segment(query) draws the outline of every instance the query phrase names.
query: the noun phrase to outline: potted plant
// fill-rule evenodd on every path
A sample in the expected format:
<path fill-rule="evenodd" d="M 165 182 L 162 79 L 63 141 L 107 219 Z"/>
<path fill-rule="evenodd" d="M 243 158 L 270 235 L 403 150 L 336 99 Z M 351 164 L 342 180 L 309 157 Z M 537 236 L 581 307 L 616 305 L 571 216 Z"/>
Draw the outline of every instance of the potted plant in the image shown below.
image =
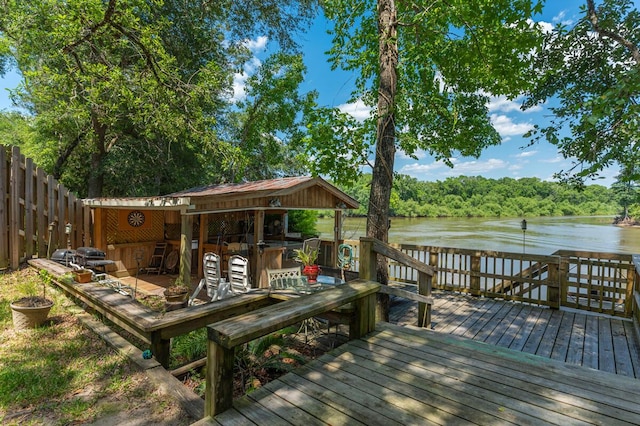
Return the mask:
<path fill-rule="evenodd" d="M 78 269 L 73 271 L 74 279 L 76 282 L 81 283 L 87 283 L 92 281 L 92 276 L 93 274 L 91 270 L 82 269 Z"/>
<path fill-rule="evenodd" d="M 301 249 L 295 249 L 294 251 L 295 255 L 294 260 L 301 263 L 303 265 L 302 274 L 306 276 L 309 283 L 317 283 L 317 277 L 320 271 L 320 269 L 316 262 L 318 257 L 318 250 L 311 250 L 307 252 Z"/>
<path fill-rule="evenodd" d="M 36 327 L 42 325 L 46 320 L 54 302 L 46 297 L 46 284 L 51 281 L 51 277 L 48 272 L 43 270 L 39 274 L 19 283 L 19 290 L 26 295 L 11 303 L 12 315 L 13 322 L 15 330 L 22 330 Z M 41 295 L 37 295 L 40 284 L 42 285 L 42 291 Z"/>
<path fill-rule="evenodd" d="M 164 294 L 167 304 L 168 305 L 180 305 L 176 307 L 182 307 L 187 301 L 189 295 L 190 289 L 183 281 L 180 275 L 170 286 L 165 289 Z"/>

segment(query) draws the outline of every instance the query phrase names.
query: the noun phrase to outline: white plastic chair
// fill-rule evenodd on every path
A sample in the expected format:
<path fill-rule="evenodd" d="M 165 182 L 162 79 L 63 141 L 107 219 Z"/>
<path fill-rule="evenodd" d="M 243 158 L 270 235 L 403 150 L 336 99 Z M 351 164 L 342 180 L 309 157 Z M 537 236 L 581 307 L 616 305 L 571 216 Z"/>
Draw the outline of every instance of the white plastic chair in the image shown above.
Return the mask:
<path fill-rule="evenodd" d="M 196 289 L 189 299 L 188 304 L 190 307 L 193 303 L 193 302 L 202 289 L 206 286 L 207 295 L 212 302 L 222 298 L 228 290 L 221 281 L 221 267 L 220 256 L 211 252 L 206 252 L 203 258 L 203 268 L 204 276 L 200 281 Z"/>
<path fill-rule="evenodd" d="M 249 273 L 249 264 L 248 259 L 238 255 L 234 255 L 229 258 L 228 265 L 228 277 L 230 286 L 230 290 L 234 293 L 247 293 L 251 288 Z"/>

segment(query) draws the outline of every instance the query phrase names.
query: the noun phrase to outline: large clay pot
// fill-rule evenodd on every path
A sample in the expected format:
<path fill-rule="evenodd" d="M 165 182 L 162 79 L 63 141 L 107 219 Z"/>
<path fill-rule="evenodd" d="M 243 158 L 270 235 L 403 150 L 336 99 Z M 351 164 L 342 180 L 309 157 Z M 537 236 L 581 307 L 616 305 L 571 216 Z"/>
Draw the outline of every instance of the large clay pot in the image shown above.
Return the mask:
<path fill-rule="evenodd" d="M 304 275 L 307 277 L 308 282 L 312 284 L 317 282 L 317 276 L 319 275 L 320 269 L 318 265 L 308 265 L 303 268 L 302 273 Z"/>
<path fill-rule="evenodd" d="M 165 308 L 166 311 L 170 311 L 186 307 L 188 299 L 189 293 L 185 290 L 181 292 L 172 291 L 170 288 L 164 291 L 165 301 L 166 299 Z"/>
<path fill-rule="evenodd" d="M 21 330 L 33 328 L 41 325 L 46 321 L 53 304 L 51 300 L 40 298 L 40 302 L 35 304 L 38 306 L 25 306 L 25 301 L 31 298 L 23 298 L 11 304 L 13 322 L 15 330 Z"/>

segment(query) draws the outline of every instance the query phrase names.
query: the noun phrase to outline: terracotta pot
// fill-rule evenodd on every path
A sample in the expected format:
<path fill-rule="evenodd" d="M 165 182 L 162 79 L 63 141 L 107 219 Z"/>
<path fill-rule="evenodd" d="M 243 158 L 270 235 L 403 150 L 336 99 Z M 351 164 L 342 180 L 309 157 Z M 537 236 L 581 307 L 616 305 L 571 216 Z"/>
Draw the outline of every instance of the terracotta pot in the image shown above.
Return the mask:
<path fill-rule="evenodd" d="M 319 275 L 320 269 L 318 265 L 308 265 L 303 268 L 302 273 L 304 275 L 307 277 L 309 283 L 316 283 L 317 281 L 317 276 Z"/>
<path fill-rule="evenodd" d="M 47 319 L 49 313 L 53 305 L 52 301 L 47 300 L 47 304 L 40 306 L 21 306 L 15 302 L 10 304 L 12 311 L 12 315 L 14 327 L 17 330 L 21 330 L 34 328 L 43 324 Z"/>
<path fill-rule="evenodd" d="M 91 282 L 92 278 L 92 272 L 90 271 L 75 271 L 73 272 L 74 276 L 74 280 L 79 283 L 86 283 Z"/>

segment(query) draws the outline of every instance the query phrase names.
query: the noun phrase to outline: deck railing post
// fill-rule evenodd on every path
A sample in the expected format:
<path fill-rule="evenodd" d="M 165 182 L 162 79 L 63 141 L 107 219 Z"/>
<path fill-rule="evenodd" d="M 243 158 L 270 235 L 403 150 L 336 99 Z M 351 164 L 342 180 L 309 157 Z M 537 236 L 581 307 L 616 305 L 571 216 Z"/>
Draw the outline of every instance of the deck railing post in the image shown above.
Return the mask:
<path fill-rule="evenodd" d="M 418 327 L 424 327 L 431 328 L 431 304 L 419 302 L 418 305 Z M 418 290 L 419 294 L 425 296 L 430 297 L 432 288 L 432 276 L 429 275 L 423 272 L 419 272 L 418 283 Z"/>
<path fill-rule="evenodd" d="M 433 267 L 435 271 L 435 272 L 432 278 L 432 286 L 436 286 L 437 287 L 439 282 L 438 279 L 438 272 L 440 269 L 438 252 L 433 249 L 435 248 L 431 248 L 430 250 L 429 257 L 429 265 Z"/>
<path fill-rule="evenodd" d="M 205 413 L 205 418 L 209 416 L 212 417 L 233 407 L 233 380 L 234 348 L 226 348 L 211 339 L 208 340 L 206 378 Z"/>
<path fill-rule="evenodd" d="M 471 256 L 470 286 L 470 294 L 474 296 L 480 296 L 482 292 L 480 283 L 481 283 L 480 277 L 481 271 L 481 255 L 478 251 Z"/>
<path fill-rule="evenodd" d="M 359 268 L 359 276 L 361 279 L 375 281 L 377 280 L 376 273 L 376 254 L 373 247 L 373 239 L 364 237 L 360 239 Z"/>
<path fill-rule="evenodd" d="M 634 289 L 633 300 L 631 309 L 637 321 L 640 321 L 640 259 L 640 255 L 632 255 L 632 261 L 635 270 L 633 287 Z"/>
<path fill-rule="evenodd" d="M 550 308 L 559 309 L 561 305 L 561 299 L 560 294 L 565 292 L 561 283 L 559 267 L 562 262 L 562 258 L 560 258 L 559 264 L 552 263 L 548 263 L 548 265 L 547 301 Z"/>

